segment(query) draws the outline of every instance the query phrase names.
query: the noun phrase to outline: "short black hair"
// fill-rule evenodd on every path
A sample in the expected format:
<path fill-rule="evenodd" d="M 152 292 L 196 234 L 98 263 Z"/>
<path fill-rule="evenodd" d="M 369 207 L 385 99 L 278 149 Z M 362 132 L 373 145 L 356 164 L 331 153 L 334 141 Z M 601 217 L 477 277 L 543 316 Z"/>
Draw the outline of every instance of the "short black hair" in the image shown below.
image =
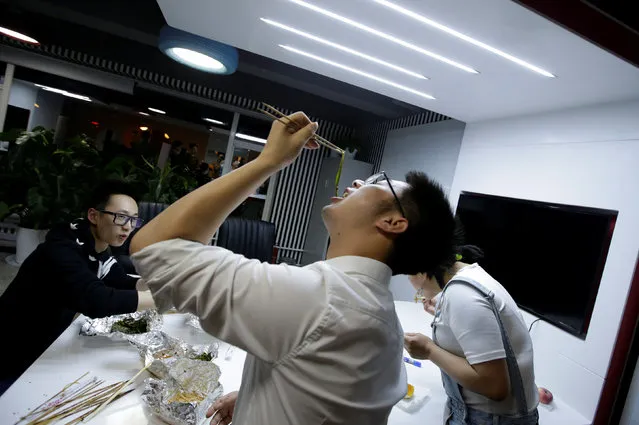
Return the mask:
<path fill-rule="evenodd" d="M 132 186 L 128 183 L 121 180 L 109 179 L 103 181 L 94 189 L 89 198 L 87 208 L 93 208 L 99 210 L 104 209 L 108 203 L 112 195 L 117 195 L 119 194 L 126 195 L 136 200 L 136 195 Z"/>
<path fill-rule="evenodd" d="M 394 275 L 401 274 L 413 275 L 419 273 L 431 274 L 440 269 L 441 265 L 448 262 L 455 257 L 455 221 L 450 204 L 441 185 L 422 172 L 412 171 L 405 176 L 409 187 L 401 193 L 400 200 L 408 221 L 408 229 L 396 237 L 387 263 L 391 268 Z"/>
<path fill-rule="evenodd" d="M 446 274 L 456 261 L 461 261 L 468 264 L 476 263 L 484 258 L 484 252 L 479 246 L 465 244 L 465 232 L 463 224 L 459 218 L 460 217 L 455 217 L 454 246 L 454 256 L 452 256 L 447 260 L 441 263 L 439 267 L 431 272 L 427 272 L 429 279 L 434 277 L 441 289 L 447 284 L 445 278 Z"/>

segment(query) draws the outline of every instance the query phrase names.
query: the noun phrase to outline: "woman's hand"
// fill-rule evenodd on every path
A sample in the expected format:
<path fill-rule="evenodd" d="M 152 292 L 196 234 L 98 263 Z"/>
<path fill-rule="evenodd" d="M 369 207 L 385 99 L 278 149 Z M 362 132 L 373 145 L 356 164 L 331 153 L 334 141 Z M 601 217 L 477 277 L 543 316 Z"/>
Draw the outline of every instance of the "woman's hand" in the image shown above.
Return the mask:
<path fill-rule="evenodd" d="M 214 402 L 214 403 L 208 410 L 206 416 L 211 417 L 210 425 L 229 425 L 232 421 L 234 410 L 238 395 L 238 391 L 234 391 L 225 395 Z"/>
<path fill-rule="evenodd" d="M 431 338 L 419 333 L 405 333 L 404 338 L 404 345 L 406 349 L 412 358 L 426 360 L 430 358 L 432 347 L 434 343 Z"/>
<path fill-rule="evenodd" d="M 423 299 L 422 301 L 424 310 L 428 313 L 434 316 L 435 314 L 436 305 L 437 301 L 436 297 L 434 297 L 430 299 Z"/>

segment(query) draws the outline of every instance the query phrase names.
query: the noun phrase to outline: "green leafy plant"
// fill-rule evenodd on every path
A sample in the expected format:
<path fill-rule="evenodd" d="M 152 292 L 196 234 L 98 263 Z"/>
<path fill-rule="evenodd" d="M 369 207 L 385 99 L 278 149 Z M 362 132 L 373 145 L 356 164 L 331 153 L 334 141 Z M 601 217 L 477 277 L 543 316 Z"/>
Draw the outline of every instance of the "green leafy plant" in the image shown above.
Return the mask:
<path fill-rule="evenodd" d="M 53 131 L 38 127 L 29 132 L 0 133 L 0 140 L 10 141 L 9 151 L 0 153 L 0 181 L 4 182 L 0 190 L 0 220 L 14 212 L 20 214 L 20 226 L 35 229 L 47 229 L 57 223 L 71 220 L 84 215 L 88 196 L 99 181 L 106 178 L 123 180 L 131 184 L 139 195 L 139 200 L 151 202 L 172 203 L 197 187 L 196 172 L 187 164 L 180 164 L 172 167 L 169 163 L 162 168 L 156 165 L 157 155 L 154 161 L 146 159 L 154 154 L 148 144 L 139 143 L 128 149 L 99 152 L 86 136 L 81 135 L 69 140 L 62 147 L 53 143 Z"/>
<path fill-rule="evenodd" d="M 30 132 L 23 132 L 10 145 L 9 152 L 2 159 L 2 181 L 6 183 L 0 195 L 2 200 L 7 206 L 12 205 L 5 212 L 17 212 L 20 216 L 20 226 L 35 229 L 46 229 L 59 222 L 73 219 L 81 215 L 84 201 L 96 180 L 100 161 L 99 153 L 86 137 L 80 136 L 68 141 L 64 147 L 60 147 L 53 143 L 53 131 L 39 127 Z"/>
<path fill-rule="evenodd" d="M 180 166 L 172 167 L 169 162 L 162 168 L 153 164 L 143 157 L 146 167 L 143 171 L 145 175 L 146 186 L 142 200 L 147 202 L 170 203 L 174 202 L 198 186 L 194 174 Z"/>
<path fill-rule="evenodd" d="M 0 201 L 0 221 L 1 221 L 14 212 L 19 210 L 21 206 L 20 204 L 14 205 L 9 206 L 6 202 Z"/>

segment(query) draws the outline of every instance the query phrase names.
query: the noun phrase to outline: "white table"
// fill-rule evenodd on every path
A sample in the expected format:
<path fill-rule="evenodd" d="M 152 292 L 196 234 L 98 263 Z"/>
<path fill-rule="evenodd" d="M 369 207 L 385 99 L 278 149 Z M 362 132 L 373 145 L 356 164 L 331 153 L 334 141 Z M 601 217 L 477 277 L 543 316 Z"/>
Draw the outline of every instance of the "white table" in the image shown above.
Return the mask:
<path fill-rule="evenodd" d="M 89 337 L 77 335 L 85 319 L 81 316 L 64 332 L 0 399 L 0 425 L 9 425 L 56 392 L 62 387 L 88 371 L 110 383 L 130 378 L 143 366 L 136 350 L 126 342 L 113 340 L 103 337 Z M 406 364 L 409 383 L 430 390 L 431 397 L 421 410 L 413 414 L 409 414 L 397 408 L 393 409 L 388 423 L 392 425 L 409 425 L 440 424 L 446 396 L 443 391 L 439 370 L 430 362 L 424 361 L 421 368 Z M 140 397 L 144 379 L 149 375 L 145 372 L 136 382 L 136 390 L 111 404 L 90 422 L 96 425 L 112 425 L 163 424 L 158 419 L 149 417 L 145 414 Z M 245 353 L 238 349 L 233 349 L 231 360 L 225 360 L 225 354 L 229 346 L 222 342 L 216 362 L 222 371 L 221 382 L 226 393 L 239 389 Z M 430 336 L 430 316 L 425 313 L 419 304 L 404 302 L 396 302 L 398 315 L 405 331 L 422 333 Z M 201 344 L 213 341 L 212 337 L 185 324 L 185 316 L 176 314 L 164 315 L 163 331 L 193 344 Z M 552 412 L 540 407 L 541 424 L 546 425 L 589 425 L 587 421 L 558 400 Z"/>

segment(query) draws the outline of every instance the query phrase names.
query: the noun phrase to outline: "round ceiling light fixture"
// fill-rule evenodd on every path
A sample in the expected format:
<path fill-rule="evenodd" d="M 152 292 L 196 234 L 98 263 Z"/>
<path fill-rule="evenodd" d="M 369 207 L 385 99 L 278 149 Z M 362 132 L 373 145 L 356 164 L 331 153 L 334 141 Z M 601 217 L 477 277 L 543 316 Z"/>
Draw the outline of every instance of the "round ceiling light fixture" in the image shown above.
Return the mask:
<path fill-rule="evenodd" d="M 0 26 L 0 33 L 23 42 L 34 44 L 40 44 L 37 40 L 25 34 Z"/>
<path fill-rule="evenodd" d="M 178 57 L 181 63 L 185 63 L 194 64 L 199 69 L 203 69 L 210 70 L 210 72 L 223 72 L 225 68 L 223 63 L 211 57 L 193 50 L 180 47 L 177 47 L 170 49 L 171 54 L 169 56 L 174 56 Z"/>
<path fill-rule="evenodd" d="M 239 59 L 237 49 L 231 46 L 174 28 L 167 25 L 161 29 L 159 40 L 159 47 L 162 52 L 174 60 L 185 65 L 205 72 L 223 75 L 229 75 L 236 71 Z"/>

